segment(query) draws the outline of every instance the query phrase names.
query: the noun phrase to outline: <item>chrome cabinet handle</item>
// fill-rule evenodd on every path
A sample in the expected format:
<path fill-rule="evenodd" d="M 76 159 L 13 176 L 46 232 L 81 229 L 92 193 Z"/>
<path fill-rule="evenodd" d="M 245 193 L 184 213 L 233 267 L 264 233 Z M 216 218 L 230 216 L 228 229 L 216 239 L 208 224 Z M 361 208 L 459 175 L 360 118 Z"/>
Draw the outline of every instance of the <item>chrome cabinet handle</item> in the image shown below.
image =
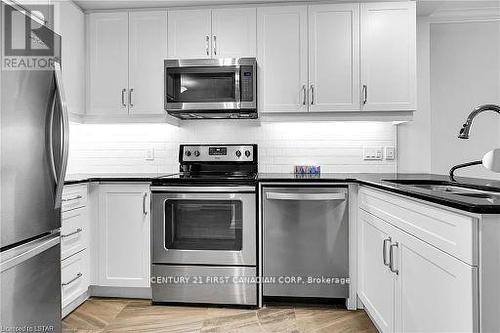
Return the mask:
<path fill-rule="evenodd" d="M 303 98 L 302 105 L 304 105 L 305 107 L 306 103 L 307 95 L 307 90 L 306 85 L 304 85 L 302 86 L 303 94 Z"/>
<path fill-rule="evenodd" d="M 77 228 L 76 230 L 68 234 L 61 235 L 61 238 L 65 238 L 79 233 L 83 231 L 83 229 L 81 228 Z"/>
<path fill-rule="evenodd" d="M 129 90 L 129 106 L 133 107 L 134 105 L 132 102 L 132 94 L 134 90 L 133 88 Z"/>
<path fill-rule="evenodd" d="M 206 49 L 205 47 L 206 51 L 206 55 L 208 56 L 210 55 L 209 52 L 209 43 L 210 39 L 208 35 L 206 37 Z"/>
<path fill-rule="evenodd" d="M 366 94 L 368 94 L 367 89 L 367 85 L 363 85 L 362 87 L 363 103 L 364 104 L 368 103 L 367 102 L 368 95 Z"/>
<path fill-rule="evenodd" d="M 143 215 L 147 215 L 146 204 L 147 193 L 145 193 L 143 197 Z"/>
<path fill-rule="evenodd" d="M 389 257 L 390 262 L 389 265 L 390 270 L 397 275 L 399 275 L 399 270 L 394 267 L 394 257 L 393 250 L 394 248 L 398 248 L 399 244 L 397 241 L 395 244 L 391 244 L 390 246 Z"/>
<path fill-rule="evenodd" d="M 125 100 L 125 95 L 126 89 L 122 89 L 121 94 L 121 102 L 123 107 L 126 107 Z"/>
<path fill-rule="evenodd" d="M 62 286 L 66 286 L 74 282 L 83 276 L 83 275 L 80 271 L 75 277 L 67 282 L 61 283 Z"/>
<path fill-rule="evenodd" d="M 391 237 L 386 238 L 388 239 L 384 239 L 383 244 L 383 262 L 385 266 L 389 266 L 390 262 L 389 260 L 389 262 L 386 260 L 387 256 L 387 245 L 388 241 L 390 244 L 391 240 Z"/>
<path fill-rule="evenodd" d="M 312 83 L 310 87 L 311 91 L 311 105 L 314 105 L 315 101 L 314 90 L 315 89 L 313 84 Z"/>
<path fill-rule="evenodd" d="M 83 197 L 82 195 L 78 195 L 73 197 L 67 198 L 63 198 L 62 201 L 64 202 L 76 200 L 84 198 Z"/>
<path fill-rule="evenodd" d="M 217 43 L 215 34 L 213 37 L 213 51 L 214 55 L 217 55 Z"/>

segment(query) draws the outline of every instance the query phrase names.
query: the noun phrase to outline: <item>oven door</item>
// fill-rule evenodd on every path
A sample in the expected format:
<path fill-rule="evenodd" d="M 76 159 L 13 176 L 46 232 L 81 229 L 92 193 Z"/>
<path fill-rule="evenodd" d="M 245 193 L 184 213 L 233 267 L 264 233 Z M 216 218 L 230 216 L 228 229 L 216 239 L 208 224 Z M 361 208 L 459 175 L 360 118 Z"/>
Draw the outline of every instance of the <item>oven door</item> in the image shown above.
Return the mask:
<path fill-rule="evenodd" d="M 205 64 L 198 61 L 191 63 L 181 62 L 177 60 L 165 60 L 165 110 L 170 111 L 223 110 L 236 110 L 240 109 L 240 67 L 238 64 L 222 65 Z"/>
<path fill-rule="evenodd" d="M 219 265 L 256 265 L 256 202 L 255 193 L 227 192 L 228 189 L 221 188 L 217 191 L 200 193 L 196 192 L 152 192 L 152 222 L 152 263 L 157 264 L 182 264 L 187 265 L 196 264 Z M 204 187 L 205 191 L 211 191 Z"/>

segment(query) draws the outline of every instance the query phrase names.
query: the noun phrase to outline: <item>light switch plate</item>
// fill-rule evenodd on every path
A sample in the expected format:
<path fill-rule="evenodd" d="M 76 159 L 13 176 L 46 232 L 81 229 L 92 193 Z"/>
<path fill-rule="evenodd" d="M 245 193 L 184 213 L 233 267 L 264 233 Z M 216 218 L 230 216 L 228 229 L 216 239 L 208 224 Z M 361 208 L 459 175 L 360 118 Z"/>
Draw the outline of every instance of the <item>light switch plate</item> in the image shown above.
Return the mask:
<path fill-rule="evenodd" d="M 385 159 L 388 160 L 394 160 L 395 158 L 395 147 L 391 146 L 387 146 L 386 148 L 385 146 Z"/>
<path fill-rule="evenodd" d="M 152 148 L 148 148 L 150 149 L 146 149 L 145 154 L 145 160 L 154 160 L 154 149 Z"/>
<path fill-rule="evenodd" d="M 366 160 L 383 160 L 383 147 L 364 147 L 363 150 L 363 159 Z"/>

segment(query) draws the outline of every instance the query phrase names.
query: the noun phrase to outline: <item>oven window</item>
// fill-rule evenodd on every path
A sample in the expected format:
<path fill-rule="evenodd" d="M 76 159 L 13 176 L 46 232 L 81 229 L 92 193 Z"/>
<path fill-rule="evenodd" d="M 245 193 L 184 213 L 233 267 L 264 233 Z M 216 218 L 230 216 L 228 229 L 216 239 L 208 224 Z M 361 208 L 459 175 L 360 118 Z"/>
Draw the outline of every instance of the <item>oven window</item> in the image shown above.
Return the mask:
<path fill-rule="evenodd" d="M 229 250 L 240 251 L 242 248 L 242 202 L 234 200 L 170 200 L 165 202 L 165 240 L 166 248 L 171 249 L 194 250 Z"/>
<path fill-rule="evenodd" d="M 235 72 L 231 71 L 211 71 L 207 68 L 204 72 L 202 68 L 197 71 L 184 68 L 180 69 L 175 68 L 167 71 L 167 102 L 176 103 L 182 103 L 197 102 L 201 103 L 220 102 L 235 102 L 236 98 L 235 93 Z"/>

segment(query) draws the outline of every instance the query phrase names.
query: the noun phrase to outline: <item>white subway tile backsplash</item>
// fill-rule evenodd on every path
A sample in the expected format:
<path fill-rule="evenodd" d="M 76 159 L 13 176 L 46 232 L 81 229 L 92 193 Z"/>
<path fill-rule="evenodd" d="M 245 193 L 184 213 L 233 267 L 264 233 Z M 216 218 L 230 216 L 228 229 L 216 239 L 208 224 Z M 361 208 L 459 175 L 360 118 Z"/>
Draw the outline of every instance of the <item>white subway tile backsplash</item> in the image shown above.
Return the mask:
<path fill-rule="evenodd" d="M 255 143 L 259 145 L 259 172 L 293 172 L 293 165 L 306 164 L 321 165 L 322 172 L 349 173 L 354 172 L 396 172 L 397 161 L 363 161 L 363 146 L 396 146 L 396 127 L 389 123 L 365 122 L 304 122 L 282 123 L 261 123 L 253 121 L 236 121 L 196 121 L 186 122 L 180 127 L 164 124 L 72 124 L 70 131 L 70 156 L 68 173 L 135 173 L 139 172 L 156 173 L 169 173 L 178 171 L 178 145 L 184 143 Z M 154 160 L 145 160 L 145 154 L 148 149 L 154 149 Z"/>

